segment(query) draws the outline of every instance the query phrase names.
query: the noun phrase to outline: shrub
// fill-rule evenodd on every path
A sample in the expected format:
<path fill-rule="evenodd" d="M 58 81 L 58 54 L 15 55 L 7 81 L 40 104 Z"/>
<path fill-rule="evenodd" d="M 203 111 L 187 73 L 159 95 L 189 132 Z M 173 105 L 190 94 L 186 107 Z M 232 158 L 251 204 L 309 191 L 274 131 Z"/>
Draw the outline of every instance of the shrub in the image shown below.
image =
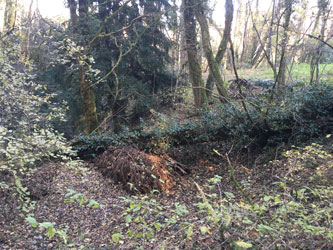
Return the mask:
<path fill-rule="evenodd" d="M 14 183 L 21 202 L 23 212 L 29 212 L 29 193 L 26 188 L 22 185 L 22 180 L 37 166 L 48 159 L 57 159 L 64 160 L 68 155 L 72 155 L 73 151 L 67 146 L 63 137 L 52 128 L 52 123 L 53 119 L 63 119 L 63 111 L 61 107 L 53 102 L 53 95 L 49 93 L 45 86 L 38 84 L 34 81 L 34 75 L 16 62 L 19 62 L 20 49 L 16 43 L 0 43 L 0 120 L 1 118 L 0 130 L 0 191 L 4 193 L 6 189 L 12 191 Z M 3 175 L 11 177 L 9 178 L 1 178 Z"/>

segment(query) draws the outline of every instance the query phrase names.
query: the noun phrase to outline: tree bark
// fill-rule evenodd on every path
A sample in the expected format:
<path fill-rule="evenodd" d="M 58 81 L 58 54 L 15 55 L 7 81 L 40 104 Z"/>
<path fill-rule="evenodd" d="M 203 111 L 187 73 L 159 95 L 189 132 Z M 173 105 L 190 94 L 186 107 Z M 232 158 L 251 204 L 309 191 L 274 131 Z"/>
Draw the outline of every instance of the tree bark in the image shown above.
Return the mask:
<path fill-rule="evenodd" d="M 217 64 L 220 65 L 227 49 L 228 42 L 230 37 L 231 37 L 231 31 L 233 16 L 233 5 L 232 0 L 226 0 L 225 7 L 225 26 L 223 36 L 221 41 L 219 45 L 218 51 L 215 58 Z M 211 71 L 208 77 L 206 85 L 208 98 L 211 98 L 214 84 L 214 77 Z"/>
<path fill-rule="evenodd" d="M 293 0 L 286 0 L 284 3 L 286 4 L 285 11 L 285 20 L 283 26 L 284 29 L 283 34 L 281 45 L 281 53 L 279 69 L 276 81 L 277 86 L 281 86 L 285 85 L 286 79 L 286 73 L 287 65 L 286 58 L 288 37 L 288 30 L 290 22 L 290 18 L 292 13 L 292 10 Z"/>
<path fill-rule="evenodd" d="M 271 60 L 272 46 L 273 27 L 275 12 L 275 0 L 273 0 L 272 7 L 273 5 L 272 9 L 272 13 L 270 25 L 268 34 L 268 38 L 267 53 L 267 60 L 269 61 Z"/>
<path fill-rule="evenodd" d="M 84 114 L 83 115 L 84 125 L 84 129 L 85 133 L 89 134 L 95 131 L 99 134 L 98 125 L 98 119 L 96 109 L 95 97 L 93 89 L 90 85 L 86 78 L 87 67 L 80 57 L 83 57 L 80 54 L 78 59 L 79 63 L 80 90 L 83 103 Z M 68 0 L 69 8 L 70 8 L 71 20 L 73 26 L 73 30 L 74 34 L 79 34 L 79 39 L 78 44 L 81 46 L 86 47 L 88 42 L 86 37 L 89 33 L 88 20 L 89 22 L 88 11 L 88 0 L 78 0 L 79 5 L 78 6 L 75 0 Z M 77 14 L 77 6 L 78 8 L 79 16 Z"/>
<path fill-rule="evenodd" d="M 186 48 L 188 57 L 190 80 L 191 78 L 194 97 L 195 106 L 200 108 L 207 103 L 207 99 L 206 92 L 204 88 L 204 82 L 202 76 L 202 72 L 198 57 L 198 52 L 196 44 L 197 43 L 196 38 L 196 25 L 194 15 L 193 0 L 184 0 L 184 24 L 185 32 Z"/>
<path fill-rule="evenodd" d="M 27 21 L 25 25 L 26 27 L 26 32 L 22 34 L 22 39 L 21 60 L 24 64 L 24 62 L 28 62 L 30 58 L 30 36 L 32 20 L 32 7 L 34 0 L 31 0 L 29 7 L 29 13 L 28 11 Z"/>
<path fill-rule="evenodd" d="M 6 0 L 5 10 L 4 17 L 4 23 L 3 28 L 4 26 L 4 31 L 13 29 L 15 27 L 17 8 L 17 0 Z"/>
<path fill-rule="evenodd" d="M 318 82 L 319 84 L 319 70 L 320 60 L 322 52 L 323 43 L 322 43 L 318 40 L 316 48 L 312 57 L 311 56 L 310 69 L 310 83 L 313 83 L 315 80 L 317 84 Z M 328 19 L 329 13 L 328 9 L 329 1 L 322 0 L 318 0 L 318 4 L 319 8 L 315 26 L 317 26 L 317 25 L 321 15 L 322 15 L 321 26 L 320 33 L 320 37 L 323 41 L 325 37 L 325 31 Z M 314 30 L 315 32 L 315 27 Z"/>
<path fill-rule="evenodd" d="M 192 1 L 195 5 L 195 14 L 198 21 L 200 25 L 203 44 L 204 53 L 207 60 L 210 71 L 213 76 L 216 83 L 217 88 L 221 102 L 226 103 L 230 101 L 227 91 L 224 85 L 224 83 L 219 67 L 219 65 L 215 59 L 212 49 L 210 41 L 210 36 L 208 23 L 205 15 L 203 7 L 200 1 L 196 0 Z"/>
<path fill-rule="evenodd" d="M 246 3 L 245 6 L 245 18 L 244 29 L 242 39 L 242 49 L 240 57 L 240 62 L 245 62 L 246 53 L 248 41 L 248 26 L 250 14 L 249 7 L 249 3 Z"/>
<path fill-rule="evenodd" d="M 253 67 L 253 59 L 255 56 L 257 50 L 260 45 L 259 46 L 260 42 L 259 40 L 258 42 L 258 38 L 256 34 L 257 33 L 252 30 L 251 31 L 251 36 L 250 40 L 252 44 L 249 50 L 250 52 L 248 60 L 247 58 L 247 62 L 249 62 Z M 256 0 L 255 15 L 253 19 L 252 17 L 253 22 L 252 27 L 259 18 L 259 2 L 260 1 Z M 262 29 L 260 30 L 261 34 L 263 32 Z"/>
<path fill-rule="evenodd" d="M 72 28 L 73 33 L 77 33 L 78 23 L 77 7 L 77 3 L 76 0 L 68 0 L 68 4 L 70 11 L 70 17 Z"/>
<path fill-rule="evenodd" d="M 89 84 L 86 79 L 86 70 L 85 66 L 81 65 L 80 68 L 80 86 L 84 109 L 84 115 L 83 119 L 85 124 L 84 123 L 84 128 L 86 133 L 89 134 L 96 130 L 98 126 L 98 120 L 96 110 L 95 98 L 93 90 Z"/>

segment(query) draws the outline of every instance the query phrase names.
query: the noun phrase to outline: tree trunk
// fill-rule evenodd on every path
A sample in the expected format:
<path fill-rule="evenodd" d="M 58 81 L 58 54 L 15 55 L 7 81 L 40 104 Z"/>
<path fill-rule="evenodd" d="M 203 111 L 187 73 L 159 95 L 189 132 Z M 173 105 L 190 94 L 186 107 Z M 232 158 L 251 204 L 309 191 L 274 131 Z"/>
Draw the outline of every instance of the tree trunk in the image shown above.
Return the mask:
<path fill-rule="evenodd" d="M 179 67 L 178 70 L 177 83 L 184 86 L 188 86 L 188 80 L 187 82 L 188 74 L 188 70 L 186 44 L 185 30 L 184 23 L 184 2 L 183 0 L 181 5 L 180 22 L 180 36 L 179 55 L 179 64 L 178 62 Z"/>
<path fill-rule="evenodd" d="M 27 21 L 25 25 L 26 27 L 26 32 L 22 34 L 22 43 L 21 56 L 21 60 L 24 64 L 24 62 L 28 62 L 30 58 L 30 36 L 32 20 L 32 7 L 34 0 L 31 0 L 29 7 L 29 13 L 28 11 Z"/>
<path fill-rule="evenodd" d="M 17 8 L 17 0 L 6 0 L 6 3 L 4 17 L 4 23 L 3 28 L 4 26 L 4 31 L 13 29 L 15 27 Z"/>
<path fill-rule="evenodd" d="M 194 17 L 193 0 L 184 0 L 184 25 L 185 31 L 186 47 L 188 58 L 190 78 L 191 78 L 194 97 L 195 107 L 202 107 L 207 101 L 206 92 L 203 87 L 204 87 L 204 82 L 202 77 L 202 73 L 201 66 L 198 59 L 198 53 L 196 43 L 197 43 L 196 38 L 196 25 Z"/>
<path fill-rule="evenodd" d="M 286 72 L 287 66 L 286 57 L 287 49 L 288 35 L 288 30 L 290 22 L 290 18 L 292 13 L 292 8 L 293 0 L 286 0 L 285 3 L 286 4 L 285 11 L 285 21 L 283 27 L 284 28 L 283 35 L 281 43 L 281 51 L 280 64 L 278 73 L 276 81 L 277 85 L 277 86 L 281 86 L 285 85 L 286 79 Z"/>
<path fill-rule="evenodd" d="M 96 110 L 95 98 L 93 90 L 89 84 L 86 79 L 86 70 L 85 66 L 81 65 L 80 68 L 80 82 L 81 94 L 83 102 L 84 110 L 84 118 L 83 118 L 85 125 L 84 123 L 84 128 L 86 133 L 89 134 L 96 130 L 97 127 L 98 129 L 98 122 Z"/>
<path fill-rule="evenodd" d="M 314 52 L 314 54 L 311 58 L 310 67 L 310 83 L 313 83 L 315 80 L 317 84 L 318 82 L 319 84 L 319 72 L 320 60 L 322 52 L 323 43 L 319 42 L 318 40 L 317 45 L 317 46 Z M 327 23 L 329 13 L 328 9 L 329 1 L 321 0 L 318 1 L 318 6 L 319 8 L 315 26 L 314 31 L 319 21 L 318 20 L 320 19 L 320 15 L 322 15 L 321 27 L 320 32 L 320 38 L 325 41 L 325 31 Z"/>
<path fill-rule="evenodd" d="M 78 59 L 79 63 L 80 88 L 83 104 L 84 113 L 83 115 L 84 125 L 84 129 L 85 133 L 89 134 L 96 130 L 99 134 L 98 125 L 98 119 L 96 110 L 96 106 L 94 93 L 93 89 L 90 85 L 86 78 L 87 68 L 84 61 L 83 63 L 80 58 L 83 55 L 80 55 Z M 74 34 L 79 34 L 80 38 L 78 42 L 79 45 L 85 47 L 87 46 L 87 39 L 86 37 L 89 33 L 88 20 L 89 22 L 88 13 L 88 0 L 79 0 L 79 4 L 78 8 L 79 16 L 77 16 L 77 5 L 75 0 L 68 0 L 69 8 L 70 8 L 71 20 L 73 26 L 73 30 Z"/>
<path fill-rule="evenodd" d="M 68 0 L 68 4 L 70 11 L 70 17 L 72 28 L 73 33 L 77 33 L 78 21 L 77 8 L 77 4 L 76 0 Z"/>
<path fill-rule="evenodd" d="M 220 99 L 223 103 L 226 103 L 230 101 L 227 91 L 224 85 L 224 83 L 219 67 L 219 65 L 215 59 L 212 49 L 210 41 L 210 36 L 208 23 L 205 15 L 203 7 L 200 1 L 196 0 L 192 2 L 195 4 L 195 12 L 196 16 L 201 28 L 201 32 L 204 52 L 209 66 L 210 71 L 213 76 L 215 81 L 216 81 L 217 89 L 219 93 Z"/>
<path fill-rule="evenodd" d="M 268 33 L 268 37 L 267 54 L 267 58 L 268 56 L 267 60 L 270 61 L 271 61 L 272 47 L 272 41 L 273 31 L 273 27 L 275 12 L 275 0 L 273 0 L 273 5 L 271 20 L 269 29 Z"/>
<path fill-rule="evenodd" d="M 231 31 L 233 16 L 233 5 L 232 0 L 226 0 L 225 7 L 225 26 L 223 36 L 221 41 L 219 45 L 218 51 L 215 58 L 217 64 L 220 65 L 227 49 L 228 42 L 231 35 Z M 208 77 L 206 85 L 208 98 L 211 98 L 214 84 L 214 77 L 210 70 L 210 73 Z"/>
<path fill-rule="evenodd" d="M 248 36 L 249 38 L 248 31 L 248 26 L 250 14 L 249 8 L 249 3 L 246 3 L 245 6 L 245 18 L 244 29 L 242 39 L 242 51 L 240 57 L 240 62 L 245 62 L 247 48 L 248 42 Z"/>
<path fill-rule="evenodd" d="M 251 38 L 250 40 L 252 43 L 248 60 L 247 60 L 253 67 L 253 59 L 255 56 L 257 50 L 260 45 L 259 46 L 260 41 L 258 41 L 258 36 L 257 38 L 256 32 L 253 31 L 253 28 L 251 31 Z M 259 21 L 259 25 L 260 25 L 259 12 L 259 2 L 260 1 L 256 0 L 255 14 L 253 19 L 252 17 L 252 22 L 253 20 L 252 26 L 255 25 L 255 22 Z M 260 33 L 264 32 L 263 31 L 263 27 L 261 30 L 260 28 Z"/>

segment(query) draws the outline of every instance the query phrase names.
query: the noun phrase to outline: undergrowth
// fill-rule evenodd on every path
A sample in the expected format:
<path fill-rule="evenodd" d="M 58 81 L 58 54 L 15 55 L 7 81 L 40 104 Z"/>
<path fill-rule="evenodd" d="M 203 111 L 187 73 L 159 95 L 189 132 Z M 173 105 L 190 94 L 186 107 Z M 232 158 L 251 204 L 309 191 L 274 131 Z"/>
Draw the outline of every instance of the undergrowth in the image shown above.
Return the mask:
<path fill-rule="evenodd" d="M 231 183 L 236 183 L 232 191 L 224 189 L 225 177 L 217 175 L 205 182 L 201 188 L 197 183 L 198 193 L 192 204 L 180 203 L 165 205 L 155 199 L 156 195 L 122 197 L 127 207 L 123 209 L 121 216 L 123 221 L 111 234 L 116 248 L 125 248 L 142 249 L 141 245 L 150 243 L 157 249 L 202 249 L 207 244 L 211 246 L 219 246 L 225 249 L 330 249 L 333 241 L 331 201 L 333 197 L 332 178 L 333 157 L 332 150 L 332 140 L 329 134 L 322 144 L 314 143 L 301 147 L 297 147 L 284 151 L 281 158 L 270 162 L 263 167 L 263 179 L 265 170 L 272 168 L 279 169 L 279 174 L 273 177 L 274 181 L 267 186 L 254 187 L 250 180 L 253 176 L 248 176 L 248 183 L 240 180 Z M 163 231 L 168 232 L 163 239 L 158 235 Z M 231 165 L 230 173 L 235 168 Z"/>
<path fill-rule="evenodd" d="M 140 126 L 134 130 L 124 128 L 122 132 L 117 134 L 107 132 L 100 136 L 95 135 L 77 137 L 73 144 L 81 157 L 93 158 L 106 149 L 110 145 L 116 147 L 120 145 L 135 144 L 140 148 L 150 151 L 166 151 L 179 145 L 184 145 L 223 140 L 230 140 L 237 141 L 240 148 L 245 147 L 262 148 L 268 146 L 276 146 L 282 143 L 292 144 L 300 143 L 319 136 L 323 134 L 332 132 L 333 108 L 333 85 L 320 83 L 311 85 L 299 83 L 285 87 L 282 92 L 272 100 L 270 91 L 253 96 L 249 95 L 244 101 L 247 108 L 245 111 L 242 104 L 236 101 L 230 104 L 222 105 L 212 108 L 205 108 L 193 116 L 182 120 L 167 117 L 166 115 L 157 113 L 149 122 L 142 121 Z"/>

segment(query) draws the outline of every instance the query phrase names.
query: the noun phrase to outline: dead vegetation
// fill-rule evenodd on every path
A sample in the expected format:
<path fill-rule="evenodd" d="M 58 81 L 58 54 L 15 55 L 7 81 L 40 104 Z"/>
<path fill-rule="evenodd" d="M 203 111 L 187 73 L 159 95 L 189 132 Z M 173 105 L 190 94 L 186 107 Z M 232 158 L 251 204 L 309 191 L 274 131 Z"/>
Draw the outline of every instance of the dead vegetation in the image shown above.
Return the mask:
<path fill-rule="evenodd" d="M 168 191 L 174 187 L 177 179 L 181 178 L 179 173 L 176 170 L 184 172 L 184 170 L 178 165 L 182 165 L 176 162 L 166 155 L 159 155 L 161 156 L 145 153 L 132 146 L 126 146 L 116 149 L 111 147 L 95 160 L 95 166 L 104 176 L 112 179 L 117 183 L 121 183 L 124 189 L 131 193 L 148 193 L 153 190 Z"/>
<path fill-rule="evenodd" d="M 322 146 L 312 144 L 302 149 L 293 149 L 270 163 L 253 165 L 242 164 L 237 160 L 232 161 L 235 171 L 235 177 L 256 204 L 267 207 L 259 217 L 267 224 L 263 226 L 242 195 L 230 179 L 228 168 L 220 156 L 203 156 L 203 152 L 190 148 L 197 156 L 196 161 L 190 164 L 192 171 L 188 175 L 181 171 L 186 168 L 166 155 L 158 155 L 148 154 L 130 146 L 114 149 L 110 148 L 94 162 L 70 168 L 59 163 L 42 166 L 31 176 L 32 186 L 28 189 L 38 197 L 34 211 L 37 222 L 51 221 L 57 229 L 67 230 L 67 245 L 57 235 L 50 239 L 46 234 L 46 230 L 33 228 L 13 210 L 12 220 L 0 220 L 0 249 L 78 249 L 83 247 L 93 249 L 135 249 L 140 246 L 144 249 L 206 249 L 231 249 L 238 244 L 245 244 L 262 247 L 268 246 L 273 242 L 281 240 L 286 244 L 281 244 L 280 249 L 294 248 L 299 249 L 331 249 L 331 243 L 327 241 L 327 233 L 314 235 L 305 231 L 305 227 L 314 226 L 329 229 L 329 216 L 317 211 L 329 211 L 329 202 L 332 196 L 331 184 L 332 168 L 332 142 L 329 137 Z M 96 209 L 76 201 L 65 204 L 66 195 L 70 188 L 87 199 L 95 199 L 101 206 Z M 132 193 L 146 191 L 155 189 L 161 190 L 160 195 L 134 195 L 122 190 L 121 186 Z M 282 211 L 284 205 L 288 208 L 285 219 L 280 222 L 272 217 L 279 216 L 278 211 Z M 306 225 L 294 224 L 298 216 L 305 216 Z M 207 218 L 216 219 L 221 215 L 222 222 L 215 224 Z M 283 189 L 275 182 L 283 180 L 287 186 Z M 220 175 L 219 181 L 213 187 L 211 180 Z M 272 227 L 273 238 L 265 231 L 267 227 Z M 121 235 L 119 241 L 115 241 L 114 235 Z M 126 184 L 126 180 L 133 183 L 133 188 Z M 184 149 L 178 148 L 180 154 L 185 154 Z M 268 152 L 263 152 L 261 158 L 267 157 Z M 45 184 L 51 188 L 45 191 Z M 179 185 L 185 182 L 191 185 Z M 304 191 L 304 186 L 310 187 Z"/>

